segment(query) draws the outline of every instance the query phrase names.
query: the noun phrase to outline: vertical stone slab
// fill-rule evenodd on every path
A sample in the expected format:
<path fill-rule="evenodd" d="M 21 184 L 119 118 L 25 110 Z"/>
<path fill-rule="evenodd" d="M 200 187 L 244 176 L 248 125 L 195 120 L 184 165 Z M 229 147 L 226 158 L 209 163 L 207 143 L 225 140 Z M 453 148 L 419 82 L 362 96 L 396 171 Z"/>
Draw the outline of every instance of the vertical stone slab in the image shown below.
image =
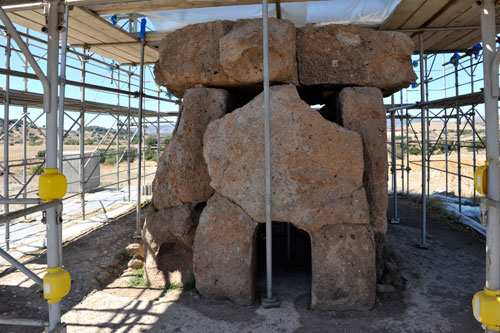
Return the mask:
<path fill-rule="evenodd" d="M 214 192 L 210 185 L 210 179 L 205 161 L 203 157 L 203 139 L 204 133 L 209 123 L 230 111 L 231 105 L 231 100 L 229 92 L 223 89 L 203 88 L 194 88 L 187 91 L 183 102 L 183 106 L 178 127 L 172 139 L 160 159 L 153 185 L 153 204 L 156 209 L 163 209 L 177 206 L 187 203 L 197 203 L 206 202 Z"/>
<path fill-rule="evenodd" d="M 320 229 L 310 233 L 312 246 L 312 283 L 311 304 L 312 308 L 328 310 L 370 310 L 375 303 L 376 287 L 375 254 L 373 237 L 370 226 L 364 225 L 343 225 L 325 225 Z"/>
<path fill-rule="evenodd" d="M 382 93 L 378 88 L 365 87 L 361 88 L 344 88 L 341 92 L 338 99 L 338 107 L 344 127 L 361 134 L 364 151 L 364 185 L 370 209 L 370 222 L 374 232 L 376 246 L 377 274 L 380 278 L 383 271 L 383 245 L 387 229 L 387 219 L 386 215 L 388 203 L 387 185 L 388 173 L 388 167 L 386 147 L 387 136 L 386 131 L 386 116 Z"/>
<path fill-rule="evenodd" d="M 303 229 L 336 222 L 335 214 L 339 213 L 339 203 L 351 202 L 340 207 L 344 214 L 354 217 L 345 223 L 362 224 L 369 224 L 368 206 L 363 186 L 363 149 L 361 135 L 326 120 L 316 111 L 300 99 L 296 87 L 292 85 L 283 85 L 270 87 L 271 122 L 278 125 L 271 127 L 271 157 L 273 202 L 272 221 L 290 222 Z M 264 126 L 263 113 L 263 94 L 260 94 L 244 106 L 211 123 L 205 132 L 204 151 L 212 186 L 217 192 L 238 204 L 256 221 L 265 223 L 264 162 L 264 139 L 262 134 Z"/>
<path fill-rule="evenodd" d="M 193 214 L 194 205 L 187 204 L 176 207 L 157 211 L 153 208 L 149 209 L 143 229 L 143 234 L 145 257 L 145 265 L 144 270 L 146 278 L 151 287 L 162 288 L 169 284 L 173 283 L 182 285 L 193 281 L 192 264 L 192 246 L 195 232 L 198 221 L 196 214 Z"/>
<path fill-rule="evenodd" d="M 255 230 L 258 224 L 244 212 L 241 208 L 224 197 L 216 193 L 208 202 L 200 218 L 200 222 L 196 232 L 193 250 L 193 265 L 197 288 L 200 294 L 230 299 L 239 304 L 251 304 L 255 296 L 255 280 L 256 270 L 255 265 L 256 257 L 254 245 Z"/>

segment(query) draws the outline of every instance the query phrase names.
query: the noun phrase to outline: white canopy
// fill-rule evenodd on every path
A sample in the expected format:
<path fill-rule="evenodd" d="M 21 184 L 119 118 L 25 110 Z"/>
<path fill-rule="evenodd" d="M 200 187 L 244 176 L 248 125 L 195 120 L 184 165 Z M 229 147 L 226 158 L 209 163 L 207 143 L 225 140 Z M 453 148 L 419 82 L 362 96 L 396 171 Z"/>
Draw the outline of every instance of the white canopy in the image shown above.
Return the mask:
<path fill-rule="evenodd" d="M 292 21 L 297 26 L 302 26 L 309 23 L 328 23 L 347 24 L 367 26 L 376 26 L 381 24 L 394 10 L 401 0 L 329 0 L 325 1 L 281 3 L 282 18 Z M 142 13 L 151 20 L 156 30 L 161 31 L 177 29 L 190 24 L 207 22 L 217 20 L 233 20 L 251 18 L 258 18 L 262 16 L 262 5 L 242 5 L 235 6 L 200 8 Z M 276 17 L 276 4 L 269 4 L 269 13 L 270 17 Z M 227 2 L 234 2 L 234 0 L 227 0 Z"/>

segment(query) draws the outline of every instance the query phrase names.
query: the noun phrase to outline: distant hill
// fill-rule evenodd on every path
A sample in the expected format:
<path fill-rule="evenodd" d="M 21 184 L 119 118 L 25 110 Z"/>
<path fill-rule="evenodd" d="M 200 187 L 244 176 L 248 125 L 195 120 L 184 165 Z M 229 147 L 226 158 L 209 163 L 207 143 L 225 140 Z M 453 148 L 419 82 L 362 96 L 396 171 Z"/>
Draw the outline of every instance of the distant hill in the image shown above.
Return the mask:
<path fill-rule="evenodd" d="M 171 124 L 161 124 L 160 127 L 160 136 L 171 136 L 175 126 Z M 146 135 L 155 135 L 157 134 L 157 130 L 155 126 L 150 126 L 146 128 Z"/>

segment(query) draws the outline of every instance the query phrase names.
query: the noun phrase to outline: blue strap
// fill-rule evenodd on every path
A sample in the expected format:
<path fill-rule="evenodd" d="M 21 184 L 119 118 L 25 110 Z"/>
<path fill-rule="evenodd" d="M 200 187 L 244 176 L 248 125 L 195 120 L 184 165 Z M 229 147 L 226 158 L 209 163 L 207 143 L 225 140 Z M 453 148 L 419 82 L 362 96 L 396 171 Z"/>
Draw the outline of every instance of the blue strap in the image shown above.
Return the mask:
<path fill-rule="evenodd" d="M 481 47 L 482 47 L 481 43 L 477 43 L 479 44 L 474 45 L 472 49 L 472 50 L 477 52 L 472 53 L 477 57 L 478 57 L 480 52 Z"/>
<path fill-rule="evenodd" d="M 419 62 L 416 60 L 415 59 L 412 63 L 413 67 L 417 67 Z"/>
<path fill-rule="evenodd" d="M 108 66 L 108 69 L 112 71 L 116 68 L 114 67 L 115 63 L 113 60 L 110 64 L 112 66 Z"/>
<path fill-rule="evenodd" d="M 459 62 L 458 58 L 461 56 L 457 53 L 454 53 L 454 54 L 450 59 L 449 63 L 454 65 L 455 67 L 458 66 Z"/>
<path fill-rule="evenodd" d="M 112 24 L 115 25 L 117 24 L 120 19 L 116 13 L 115 15 L 113 15 L 110 19 Z"/>
<path fill-rule="evenodd" d="M 147 22 L 145 18 L 142 18 L 141 21 L 140 40 L 141 39 L 145 38 L 146 30 L 146 24 Z"/>
<path fill-rule="evenodd" d="M 412 83 L 411 82 L 411 86 L 412 88 L 416 88 L 417 86 L 417 82 L 416 81 Z"/>

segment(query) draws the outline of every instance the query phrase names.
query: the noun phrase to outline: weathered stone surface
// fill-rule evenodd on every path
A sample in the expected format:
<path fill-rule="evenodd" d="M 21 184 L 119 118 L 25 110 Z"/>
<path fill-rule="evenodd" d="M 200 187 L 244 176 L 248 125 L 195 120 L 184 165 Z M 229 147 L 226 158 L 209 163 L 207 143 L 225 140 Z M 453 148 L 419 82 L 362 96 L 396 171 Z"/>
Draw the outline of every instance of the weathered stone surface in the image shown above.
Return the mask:
<path fill-rule="evenodd" d="M 142 260 L 144 257 L 144 249 L 142 244 L 138 243 L 130 243 L 125 249 L 125 251 L 129 256 L 140 259 Z"/>
<path fill-rule="evenodd" d="M 216 193 L 208 202 L 200 218 L 200 222 L 197 229 L 193 248 L 194 252 L 193 263 L 197 289 L 201 294 L 230 299 L 239 304 L 249 304 L 254 300 L 256 283 L 255 278 L 255 261 L 254 234 L 258 224 L 245 213 L 241 208 L 222 196 Z"/>
<path fill-rule="evenodd" d="M 182 113 L 178 127 L 172 139 L 160 159 L 153 185 L 153 204 L 156 209 L 162 209 L 181 205 L 185 203 L 195 203 L 206 202 L 214 192 L 209 184 L 210 180 L 203 156 L 203 136 L 207 126 L 211 121 L 220 117 L 230 110 L 230 95 L 226 90 L 206 88 L 195 88 L 187 91 L 184 99 Z"/>
<path fill-rule="evenodd" d="M 231 78 L 238 82 L 245 84 L 262 82 L 263 76 L 262 20 L 237 20 L 231 31 L 221 39 L 219 43 L 220 55 L 220 63 L 225 73 Z M 269 46 L 270 80 L 276 82 L 298 84 L 298 80 L 296 56 L 296 29 L 292 22 L 285 20 L 280 20 L 271 18 L 269 21 Z"/>
<path fill-rule="evenodd" d="M 253 20 L 217 21 L 190 25 L 167 34 L 160 44 L 159 51 L 160 55 L 159 60 L 155 67 L 155 80 L 158 85 L 164 86 L 177 97 L 182 97 L 187 89 L 199 86 L 214 87 L 227 87 L 255 85 L 262 82 L 262 21 L 258 19 Z M 269 24 L 270 70 L 270 80 L 274 82 L 291 83 L 298 84 L 298 78 L 296 62 L 296 31 L 294 26 L 290 21 L 270 19 Z"/>
<path fill-rule="evenodd" d="M 373 236 L 369 225 L 326 225 L 311 234 L 312 252 L 312 287 L 311 300 L 313 308 L 332 310 L 367 310 L 373 307 L 375 301 L 376 287 L 375 253 Z"/>
<path fill-rule="evenodd" d="M 222 69 L 219 59 L 219 41 L 225 34 L 229 32 L 234 23 L 231 21 L 216 21 L 212 22 L 189 25 L 180 29 L 168 33 L 159 46 L 159 61 L 155 68 L 155 82 L 159 85 L 167 87 L 168 91 L 180 99 L 188 88 L 193 88 L 197 84 L 201 84 L 209 86 L 217 85 L 218 86 L 232 84 L 234 80 L 230 80 L 226 73 Z"/>
<path fill-rule="evenodd" d="M 412 67 L 411 58 L 414 48 L 414 44 L 410 38 L 404 34 L 399 32 L 377 31 L 370 29 L 350 26 L 335 25 L 308 25 L 297 30 L 297 54 L 300 85 L 312 86 L 319 85 L 336 87 L 341 86 L 367 86 L 378 87 L 387 95 L 402 88 L 407 87 L 417 79 Z"/>
<path fill-rule="evenodd" d="M 272 217 L 273 221 L 292 222 L 298 227 L 310 232 L 327 224 L 369 224 L 368 206 L 363 185 L 363 149 L 360 135 L 326 120 L 300 99 L 293 85 L 271 87 L 271 145 L 273 206 Z M 238 204 L 257 222 L 265 222 L 264 155 L 263 93 L 245 106 L 209 124 L 204 139 L 204 155 L 211 179 L 211 185 L 217 192 Z"/>
<path fill-rule="evenodd" d="M 143 261 L 139 259 L 132 259 L 128 262 L 127 266 L 130 268 L 135 269 L 141 268 L 143 264 Z"/>
<path fill-rule="evenodd" d="M 387 229 L 387 219 L 386 214 L 388 202 L 387 185 L 388 176 L 387 172 L 388 168 L 386 148 L 386 117 L 382 94 L 378 88 L 344 88 L 341 92 L 338 99 L 338 105 L 344 127 L 357 132 L 361 135 L 364 149 L 364 184 L 370 209 L 370 221 L 375 237 L 377 265 L 377 276 L 381 277 L 383 270 L 383 245 Z"/>
<path fill-rule="evenodd" d="M 193 279 L 192 266 L 192 245 L 194 240 L 194 236 L 198 222 L 198 217 L 192 203 L 161 210 L 156 210 L 152 207 L 148 212 L 147 217 L 143 229 L 143 233 L 145 256 L 145 276 L 152 287 L 162 288 L 171 283 L 182 284 L 191 282 Z"/>

